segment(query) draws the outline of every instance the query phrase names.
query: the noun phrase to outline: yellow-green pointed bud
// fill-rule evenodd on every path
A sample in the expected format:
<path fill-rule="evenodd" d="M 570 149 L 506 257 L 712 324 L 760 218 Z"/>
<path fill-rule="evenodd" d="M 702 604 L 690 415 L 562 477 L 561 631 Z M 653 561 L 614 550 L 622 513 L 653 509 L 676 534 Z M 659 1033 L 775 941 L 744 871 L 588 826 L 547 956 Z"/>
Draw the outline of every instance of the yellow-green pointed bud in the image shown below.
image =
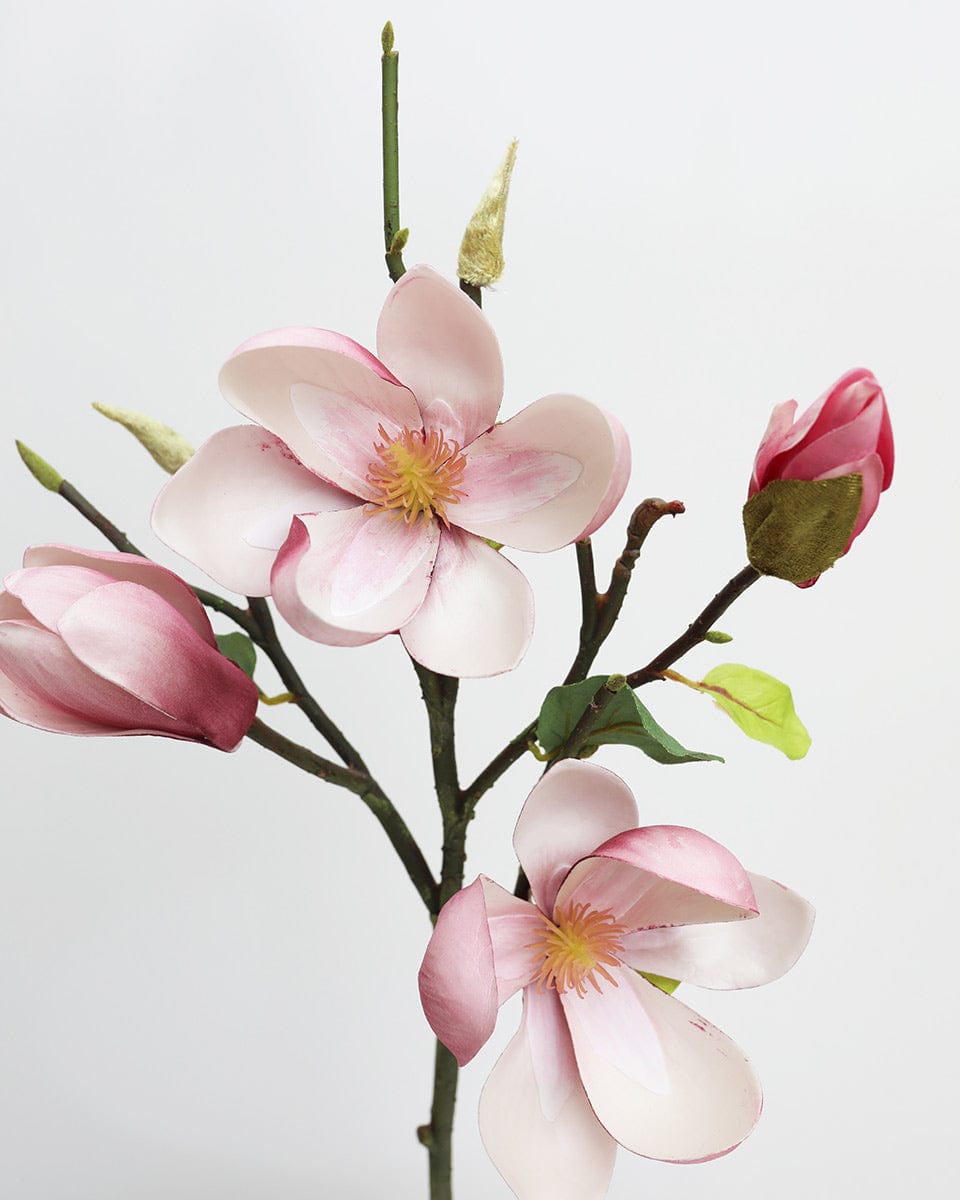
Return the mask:
<path fill-rule="evenodd" d="M 709 643 L 718 644 L 723 644 L 731 642 L 733 636 L 719 630 L 711 630 L 704 634 L 704 640 Z"/>
<path fill-rule="evenodd" d="M 515 161 L 518 143 L 514 140 L 509 147 L 500 166 L 490 182 L 464 233 L 458 260 L 458 277 L 466 282 L 479 287 L 487 286 L 499 280 L 504 268 L 503 247 L 503 235 L 509 188 Z"/>
<path fill-rule="evenodd" d="M 103 415 L 126 428 L 145 448 L 161 468 L 173 475 L 195 452 L 191 444 L 179 433 L 158 421 L 142 414 L 94 402 L 93 407 Z"/>
<path fill-rule="evenodd" d="M 381 33 L 381 41 L 382 51 L 384 55 L 390 55 L 394 53 L 394 42 L 395 38 L 393 26 L 391 21 L 387 21 L 384 26 Z"/>
<path fill-rule="evenodd" d="M 58 492 L 64 478 L 48 463 L 19 440 L 16 440 L 16 446 L 22 460 L 36 480 L 43 486 L 53 492 Z"/>

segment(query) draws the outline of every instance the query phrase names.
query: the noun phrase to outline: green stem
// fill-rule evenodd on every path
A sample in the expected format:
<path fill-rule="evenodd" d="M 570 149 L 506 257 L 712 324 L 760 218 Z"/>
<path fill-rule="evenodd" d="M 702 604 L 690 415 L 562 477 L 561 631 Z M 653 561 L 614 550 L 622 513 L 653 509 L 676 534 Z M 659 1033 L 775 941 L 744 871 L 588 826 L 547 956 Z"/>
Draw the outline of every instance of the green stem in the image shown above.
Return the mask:
<path fill-rule="evenodd" d="M 462 888 L 466 854 L 466 831 L 473 812 L 467 808 L 459 782 L 456 756 L 454 716 L 459 680 L 437 674 L 414 662 L 428 716 L 434 783 L 442 819 L 443 837 L 441 876 L 436 912 Z M 418 1136 L 428 1152 L 430 1200 L 452 1200 L 452 1134 L 458 1075 L 457 1063 L 451 1053 L 438 1042 L 436 1047 L 434 1085 L 430 1122 L 418 1130 Z"/>
<path fill-rule="evenodd" d="M 607 591 L 600 596 L 596 590 L 592 545 L 589 538 L 575 544 L 581 595 L 581 623 L 578 651 L 563 681 L 564 685 L 579 682 L 586 678 L 598 652 L 614 626 L 625 599 L 634 567 L 649 532 L 662 517 L 679 515 L 685 511 L 682 502 L 648 498 L 634 510 L 628 525 L 626 543 L 613 568 Z M 536 733 L 537 719 L 533 718 L 491 761 L 465 790 L 465 799 L 468 810 L 472 813 L 478 801 L 527 750 Z"/>
<path fill-rule="evenodd" d="M 439 887 L 415 839 L 398 811 L 376 782 L 368 773 L 342 766 L 319 756 L 256 719 L 246 736 L 261 746 L 317 778 L 345 789 L 359 796 L 378 821 L 398 855 L 410 879 L 431 915 L 438 911 Z"/>
<path fill-rule="evenodd" d="M 381 85 L 383 186 L 383 203 L 385 259 L 390 278 L 395 282 L 406 272 L 401 252 L 407 238 L 400 225 L 398 120 L 398 53 L 393 49 L 394 33 L 391 22 L 387 22 L 382 32 Z"/>

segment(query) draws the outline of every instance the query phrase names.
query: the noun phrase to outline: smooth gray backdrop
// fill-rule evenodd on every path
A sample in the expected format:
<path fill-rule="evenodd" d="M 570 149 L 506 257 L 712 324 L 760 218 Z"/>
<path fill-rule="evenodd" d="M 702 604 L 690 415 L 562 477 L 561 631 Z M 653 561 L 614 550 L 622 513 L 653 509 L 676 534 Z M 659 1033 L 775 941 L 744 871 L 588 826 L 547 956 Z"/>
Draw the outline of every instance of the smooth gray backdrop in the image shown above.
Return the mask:
<path fill-rule="evenodd" d="M 604 572 L 618 550 L 629 508 L 648 494 L 685 500 L 687 515 L 654 531 L 602 670 L 632 669 L 674 637 L 744 560 L 739 514 L 756 446 L 773 405 L 793 396 L 806 406 L 848 366 L 870 366 L 888 391 L 899 453 L 896 482 L 852 554 L 809 592 L 763 580 L 723 620 L 733 645 L 701 648 L 684 663 L 694 675 L 723 660 L 746 661 L 790 682 L 814 746 L 800 764 L 747 740 L 702 697 L 662 684 L 645 696 L 662 723 L 689 746 L 724 754 L 728 762 L 663 769 L 626 750 L 601 756 L 635 787 L 644 820 L 694 824 L 814 900 L 820 916 L 808 954 L 784 981 L 752 993 L 683 995 L 750 1050 L 767 1088 L 759 1130 L 730 1158 L 686 1169 L 619 1155 L 612 1199 L 955 1195 L 957 806 L 952 761 L 955 733 L 958 168 L 955 6 L 944 3 L 514 3 L 64 2 L 5 0 L 0 28 L 3 472 L 2 566 L 13 569 L 27 543 L 103 544 L 72 510 L 30 480 L 13 451 L 14 435 L 36 448 L 162 562 L 201 579 L 151 537 L 147 512 L 163 476 L 128 436 L 89 409 L 96 400 L 157 414 L 196 442 L 235 419 L 215 387 L 220 362 L 247 335 L 284 324 L 324 324 L 370 344 L 387 283 L 380 248 L 379 27 L 392 17 L 401 54 L 402 218 L 412 231 L 407 257 L 453 273 L 462 227 L 510 138 L 520 137 L 503 281 L 485 302 L 506 356 L 508 414 L 551 390 L 578 391 L 618 413 L 632 434 L 635 470 L 624 506 L 595 540 Z M 234 756 L 164 739 L 69 740 L 4 723 L 0 864 L 0 1194 L 20 1200 L 298 1200 L 425 1196 L 425 1167 L 413 1128 L 427 1117 L 432 1044 L 417 1003 L 415 973 L 430 926 L 378 828 L 354 797 L 315 783 L 248 742 Z M 438 839 L 415 679 L 397 638 L 351 652 L 315 646 L 286 637 L 320 696 L 358 742 L 436 861 Z M 536 588 L 539 626 L 525 663 L 510 677 L 464 684 L 459 745 L 468 778 L 521 726 L 572 655 L 578 616 L 572 550 L 546 558 L 516 555 Z M 488 1047 L 464 1073 L 456 1145 L 459 1200 L 507 1197 L 475 1131 L 477 1092 L 519 1017 L 514 1001 Z M 512 880 L 511 824 L 539 768 L 526 760 L 484 802 L 472 831 L 468 873 Z M 295 711 L 268 715 L 293 737 L 312 733 Z"/>

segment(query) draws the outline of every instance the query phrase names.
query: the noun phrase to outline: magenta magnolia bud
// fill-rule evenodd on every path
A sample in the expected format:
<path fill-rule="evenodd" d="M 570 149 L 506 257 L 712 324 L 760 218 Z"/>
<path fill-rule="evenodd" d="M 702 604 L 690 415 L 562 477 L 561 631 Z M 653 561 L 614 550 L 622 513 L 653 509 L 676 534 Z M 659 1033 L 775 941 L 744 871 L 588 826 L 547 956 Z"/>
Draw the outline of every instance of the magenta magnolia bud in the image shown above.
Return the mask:
<path fill-rule="evenodd" d="M 812 481 L 858 474 L 862 477 L 862 496 L 859 511 L 846 550 L 866 526 L 877 506 L 880 494 L 892 481 L 894 462 L 893 436 L 884 394 L 873 374 L 861 367 L 847 372 L 796 421 L 797 401 L 789 401 L 775 407 L 757 454 L 749 489 L 750 498 L 774 480 L 799 480 Z"/>
<path fill-rule="evenodd" d="M 223 750 L 235 750 L 254 719 L 258 700 L 256 685 L 220 652 L 202 605 L 186 584 L 173 573 L 139 556 L 45 544 L 25 551 L 24 568 L 7 576 L 0 597 L 0 713 L 42 730 L 83 735 L 153 734 L 205 743 Z"/>

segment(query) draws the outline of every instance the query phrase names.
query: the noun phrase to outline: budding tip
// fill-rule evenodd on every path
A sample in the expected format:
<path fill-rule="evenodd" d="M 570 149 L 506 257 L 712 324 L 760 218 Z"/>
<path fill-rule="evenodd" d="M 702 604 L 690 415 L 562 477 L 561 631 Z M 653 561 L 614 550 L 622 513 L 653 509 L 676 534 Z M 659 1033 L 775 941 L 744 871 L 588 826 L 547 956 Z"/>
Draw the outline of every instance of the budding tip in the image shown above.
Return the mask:
<path fill-rule="evenodd" d="M 381 34 L 381 42 L 382 50 L 384 55 L 390 55 L 395 53 L 394 48 L 395 35 L 392 22 L 388 20 L 383 27 Z"/>
<path fill-rule="evenodd" d="M 15 440 L 16 447 L 22 460 L 32 475 L 43 487 L 53 492 L 58 493 L 64 478 L 46 461 L 19 440 Z"/>
<path fill-rule="evenodd" d="M 193 446 L 179 433 L 155 419 L 133 411 L 118 408 L 99 402 L 93 402 L 92 407 L 102 415 L 126 428 L 148 452 L 157 464 L 169 474 L 174 474 L 195 452 Z"/>
<path fill-rule="evenodd" d="M 489 286 L 499 279 L 504 270 L 503 237 L 510 183 L 519 142 L 515 139 L 510 143 L 499 167 L 487 187 L 464 233 L 458 260 L 458 278 L 477 287 Z"/>
<path fill-rule="evenodd" d="M 604 686 L 609 691 L 615 694 L 627 686 L 627 681 L 625 676 L 621 674 L 613 674 L 607 680 Z"/>

